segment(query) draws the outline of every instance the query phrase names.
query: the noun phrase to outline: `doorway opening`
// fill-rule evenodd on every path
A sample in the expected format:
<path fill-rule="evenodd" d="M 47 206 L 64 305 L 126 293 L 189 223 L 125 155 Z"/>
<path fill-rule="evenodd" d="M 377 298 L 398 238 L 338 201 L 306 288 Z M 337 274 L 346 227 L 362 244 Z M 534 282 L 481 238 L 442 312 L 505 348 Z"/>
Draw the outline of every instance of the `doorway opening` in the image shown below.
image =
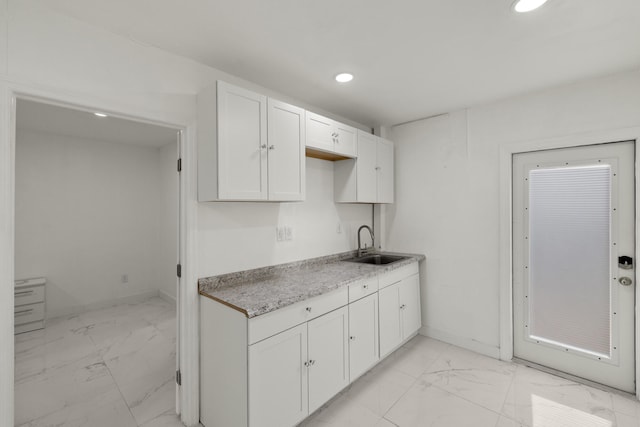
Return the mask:
<path fill-rule="evenodd" d="M 176 269 L 179 258 L 180 189 L 177 162 L 180 151 L 180 130 L 23 99 L 18 99 L 16 108 L 15 215 L 15 424 L 46 425 L 68 423 L 103 425 L 138 426 L 156 420 L 164 425 L 182 425 L 176 413 L 177 389 L 175 378 L 179 340 L 176 315 L 178 299 Z"/>

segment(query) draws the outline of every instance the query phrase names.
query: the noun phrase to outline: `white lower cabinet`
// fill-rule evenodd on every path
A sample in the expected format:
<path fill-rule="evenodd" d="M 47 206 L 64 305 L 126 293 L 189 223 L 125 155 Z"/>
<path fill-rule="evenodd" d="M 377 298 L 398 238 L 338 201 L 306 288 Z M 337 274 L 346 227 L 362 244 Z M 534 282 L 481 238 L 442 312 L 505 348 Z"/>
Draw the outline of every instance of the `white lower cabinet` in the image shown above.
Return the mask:
<path fill-rule="evenodd" d="M 379 291 L 379 322 L 380 356 L 384 357 L 392 350 L 398 346 L 402 340 L 401 319 L 399 282 Z"/>
<path fill-rule="evenodd" d="M 251 426 L 264 427 L 293 425 L 321 406 L 349 383 L 348 334 L 348 310 L 346 306 L 249 346 L 249 421 Z"/>
<path fill-rule="evenodd" d="M 419 278 L 418 274 L 414 274 L 379 290 L 380 357 L 384 357 L 396 348 L 404 341 L 416 333 L 421 327 L 420 295 L 419 290 Z"/>
<path fill-rule="evenodd" d="M 294 425 L 308 415 L 307 340 L 307 324 L 305 323 L 257 343 L 249 346 L 249 420 L 251 426 L 266 427 Z"/>
<path fill-rule="evenodd" d="M 309 413 L 313 412 L 349 384 L 348 322 L 348 308 L 344 307 L 308 322 L 308 353 Z"/>
<path fill-rule="evenodd" d="M 418 262 L 372 277 L 314 298 L 250 319 L 238 311 L 224 304 L 202 296 L 200 300 L 201 334 L 200 422 L 206 427 L 275 427 L 294 426 L 319 408 L 349 384 L 375 365 L 378 361 L 417 332 L 421 323 L 418 272 Z"/>
<path fill-rule="evenodd" d="M 378 336 L 378 292 L 354 302 L 349 305 L 349 356 L 350 380 L 353 381 L 372 367 L 379 359 Z"/>

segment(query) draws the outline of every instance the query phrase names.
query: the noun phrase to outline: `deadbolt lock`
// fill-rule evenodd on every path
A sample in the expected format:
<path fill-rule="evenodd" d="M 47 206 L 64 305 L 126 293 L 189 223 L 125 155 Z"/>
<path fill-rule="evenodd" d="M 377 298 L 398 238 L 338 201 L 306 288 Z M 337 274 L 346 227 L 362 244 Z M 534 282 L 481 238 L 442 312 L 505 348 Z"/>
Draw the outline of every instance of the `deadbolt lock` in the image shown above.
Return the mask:
<path fill-rule="evenodd" d="M 627 256 L 621 256 L 618 258 L 618 262 L 619 268 L 624 269 L 632 269 L 633 267 L 633 260 L 631 257 Z"/>
<path fill-rule="evenodd" d="M 629 286 L 632 284 L 632 280 L 628 277 L 620 277 L 619 279 L 619 283 L 624 286 Z"/>

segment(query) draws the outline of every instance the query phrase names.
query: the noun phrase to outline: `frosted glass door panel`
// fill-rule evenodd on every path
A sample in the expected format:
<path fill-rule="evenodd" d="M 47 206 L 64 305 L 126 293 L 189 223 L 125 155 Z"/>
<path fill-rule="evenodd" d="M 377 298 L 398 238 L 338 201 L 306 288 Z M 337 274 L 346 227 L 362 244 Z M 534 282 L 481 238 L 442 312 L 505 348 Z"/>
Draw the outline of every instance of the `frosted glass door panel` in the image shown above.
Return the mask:
<path fill-rule="evenodd" d="M 607 165 L 541 169 L 532 170 L 529 174 L 529 245 L 528 328 L 529 338 L 609 357 L 611 353 L 611 300 L 610 296 L 611 240 L 611 167 Z"/>

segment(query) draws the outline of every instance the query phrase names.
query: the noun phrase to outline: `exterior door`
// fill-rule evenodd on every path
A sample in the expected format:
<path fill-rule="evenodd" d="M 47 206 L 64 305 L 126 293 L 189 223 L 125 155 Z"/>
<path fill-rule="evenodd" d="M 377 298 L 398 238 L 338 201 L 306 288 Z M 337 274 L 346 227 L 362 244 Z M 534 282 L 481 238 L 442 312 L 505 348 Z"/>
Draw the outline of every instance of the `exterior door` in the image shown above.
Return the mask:
<path fill-rule="evenodd" d="M 635 392 L 634 330 L 635 284 L 634 266 L 635 256 L 634 143 L 630 141 L 517 154 L 513 156 L 513 271 L 514 355 L 519 358 L 629 392 Z"/>

